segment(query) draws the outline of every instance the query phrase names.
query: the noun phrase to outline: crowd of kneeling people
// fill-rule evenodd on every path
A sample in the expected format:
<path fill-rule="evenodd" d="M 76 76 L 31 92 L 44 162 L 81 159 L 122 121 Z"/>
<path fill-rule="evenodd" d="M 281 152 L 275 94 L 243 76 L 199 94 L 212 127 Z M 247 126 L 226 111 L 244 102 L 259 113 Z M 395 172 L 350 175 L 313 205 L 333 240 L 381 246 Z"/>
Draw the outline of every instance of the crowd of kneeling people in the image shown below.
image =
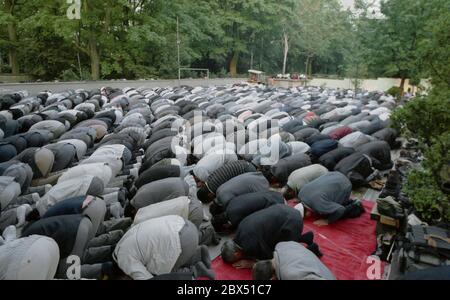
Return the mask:
<path fill-rule="evenodd" d="M 236 85 L 220 87 L 135 88 L 66 91 L 61 93 L 44 92 L 31 97 L 23 93 L 6 94 L 0 98 L 0 233 L 0 279 L 178 279 L 215 278 L 208 246 L 221 245 L 221 259 L 238 268 L 253 268 L 253 279 L 336 279 L 320 260 L 322 254 L 312 232 L 303 232 L 303 219 L 312 214 L 320 217 L 316 224 L 331 224 L 343 219 L 360 217 L 364 212 L 363 203 L 351 197 L 353 188 L 367 185 L 380 177 L 380 171 L 392 169 L 390 150 L 397 146 L 397 133 L 389 127 L 389 116 L 396 103 L 392 98 L 379 93 L 353 94 L 349 91 L 314 88 L 277 89 L 259 86 Z"/>

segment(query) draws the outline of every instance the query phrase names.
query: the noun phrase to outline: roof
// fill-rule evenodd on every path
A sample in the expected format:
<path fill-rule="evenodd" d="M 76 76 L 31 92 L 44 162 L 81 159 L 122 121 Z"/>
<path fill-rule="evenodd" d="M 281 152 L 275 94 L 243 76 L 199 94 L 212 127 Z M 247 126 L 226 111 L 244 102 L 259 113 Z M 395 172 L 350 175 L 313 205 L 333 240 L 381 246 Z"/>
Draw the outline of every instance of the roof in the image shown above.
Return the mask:
<path fill-rule="evenodd" d="M 263 74 L 264 72 L 256 70 L 250 70 L 247 72 L 251 73 L 256 74 Z"/>

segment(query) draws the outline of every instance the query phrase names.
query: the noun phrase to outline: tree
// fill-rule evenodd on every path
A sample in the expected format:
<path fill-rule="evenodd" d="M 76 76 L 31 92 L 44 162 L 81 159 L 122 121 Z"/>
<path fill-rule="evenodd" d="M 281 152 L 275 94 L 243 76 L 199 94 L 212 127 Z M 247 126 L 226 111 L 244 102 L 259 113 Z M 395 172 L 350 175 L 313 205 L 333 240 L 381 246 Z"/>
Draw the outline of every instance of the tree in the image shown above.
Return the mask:
<path fill-rule="evenodd" d="M 1 2 L 2 8 L 0 12 L 0 25 L 6 25 L 7 35 L 7 40 L 2 42 L 7 46 L 9 54 L 9 62 L 11 69 L 13 75 L 19 75 L 20 71 L 18 56 L 19 40 L 17 30 L 17 20 L 16 16 L 18 7 L 19 4 L 17 0 L 4 0 Z"/>
<path fill-rule="evenodd" d="M 354 87 L 354 97 L 356 97 L 357 92 L 361 85 L 363 78 L 365 78 L 369 75 L 368 70 L 367 57 L 369 54 L 369 48 L 365 45 L 364 40 L 366 36 L 370 32 L 371 28 L 370 26 L 371 22 L 373 8 L 373 4 L 362 0 L 356 2 L 355 6 L 356 10 L 348 12 L 351 18 L 351 24 L 348 28 L 348 33 L 346 36 L 345 45 L 343 48 L 345 67 L 345 75 L 350 78 Z"/>
<path fill-rule="evenodd" d="M 433 85 L 440 88 L 448 88 L 450 84 L 450 2 L 445 0 L 430 0 L 428 1 L 421 1 L 423 14 L 425 21 L 419 36 L 419 40 L 417 44 L 418 52 L 418 59 L 422 64 L 422 78 L 431 78 Z"/>
<path fill-rule="evenodd" d="M 450 184 L 449 172 L 450 160 L 450 83 L 448 79 L 450 75 L 449 61 L 449 29 L 450 7 L 448 1 L 434 0 L 428 1 L 423 0 L 412 3 L 416 7 L 417 21 L 423 17 L 420 29 L 414 31 L 415 45 L 414 56 L 416 60 L 415 66 L 409 68 L 415 71 L 419 70 L 422 76 L 430 76 L 432 87 L 428 94 L 414 99 L 401 108 L 397 109 L 392 117 L 393 126 L 400 130 L 408 137 L 413 137 L 419 140 L 421 150 L 425 158 L 422 164 L 422 170 L 415 170 L 409 175 L 406 186 L 406 191 L 420 217 L 433 224 L 443 221 L 450 222 L 450 201 L 448 185 Z"/>
<path fill-rule="evenodd" d="M 296 10 L 298 26 L 298 30 L 297 45 L 306 57 L 305 66 L 305 72 L 308 76 L 312 74 L 313 59 L 330 57 L 335 49 L 342 46 L 342 42 L 348 34 L 349 16 L 347 12 L 343 11 L 340 3 L 335 0 L 328 1 L 322 0 L 300 0 Z"/>
<path fill-rule="evenodd" d="M 417 53 L 419 36 L 423 26 L 424 17 L 423 0 L 390 0 L 381 2 L 381 12 L 384 17 L 379 19 L 373 19 L 371 25 L 374 29 L 372 34 L 367 35 L 368 39 L 366 43 L 370 45 L 371 52 L 369 56 L 369 65 L 376 69 L 381 67 L 381 72 L 387 76 L 393 76 L 401 78 L 400 88 L 403 94 L 405 83 L 407 78 L 415 78 L 420 74 L 421 64 L 418 59 Z"/>

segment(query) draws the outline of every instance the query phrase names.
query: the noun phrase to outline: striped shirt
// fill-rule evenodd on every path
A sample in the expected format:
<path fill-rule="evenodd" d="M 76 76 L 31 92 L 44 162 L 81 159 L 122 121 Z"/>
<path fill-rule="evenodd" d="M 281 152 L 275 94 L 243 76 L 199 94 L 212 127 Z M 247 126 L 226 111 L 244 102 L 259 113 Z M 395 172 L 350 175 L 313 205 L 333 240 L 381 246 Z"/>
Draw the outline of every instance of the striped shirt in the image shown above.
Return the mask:
<path fill-rule="evenodd" d="M 224 165 L 215 171 L 210 175 L 206 181 L 206 185 L 211 193 L 215 193 L 220 186 L 231 179 L 242 174 L 250 172 L 256 172 L 254 165 L 246 161 L 241 160 L 237 161 L 231 162 Z"/>

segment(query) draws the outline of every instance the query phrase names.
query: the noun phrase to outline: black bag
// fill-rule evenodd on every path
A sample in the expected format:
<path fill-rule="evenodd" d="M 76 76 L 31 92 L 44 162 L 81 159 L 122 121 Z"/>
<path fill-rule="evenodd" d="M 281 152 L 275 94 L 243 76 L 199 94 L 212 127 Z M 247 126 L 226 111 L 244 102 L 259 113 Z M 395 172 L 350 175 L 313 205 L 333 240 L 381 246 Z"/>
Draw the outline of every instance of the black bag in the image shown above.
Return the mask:
<path fill-rule="evenodd" d="M 445 266 L 450 265 L 450 231 L 438 227 L 417 225 L 419 226 L 412 226 L 411 231 L 407 233 L 405 243 L 399 252 L 400 272 L 405 273 L 425 269 L 431 267 Z"/>

